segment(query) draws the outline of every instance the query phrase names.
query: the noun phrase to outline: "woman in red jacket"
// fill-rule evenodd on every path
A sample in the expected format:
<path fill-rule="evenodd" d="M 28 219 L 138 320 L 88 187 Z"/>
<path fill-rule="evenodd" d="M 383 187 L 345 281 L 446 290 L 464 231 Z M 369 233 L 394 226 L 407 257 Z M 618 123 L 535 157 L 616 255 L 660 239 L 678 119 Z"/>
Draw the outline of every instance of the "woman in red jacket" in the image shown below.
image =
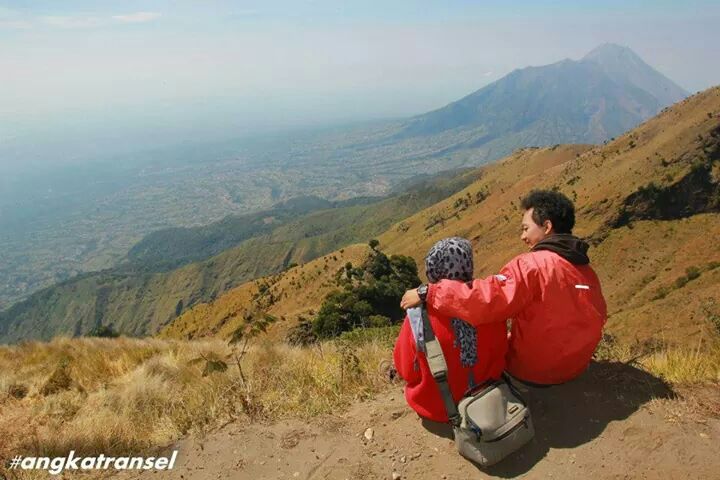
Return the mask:
<path fill-rule="evenodd" d="M 505 356 L 507 349 L 506 325 L 504 320 L 474 327 L 460 318 L 450 318 L 430 309 L 428 316 L 434 333 L 440 344 L 447 363 L 448 381 L 454 400 L 459 401 L 467 390 L 487 382 L 492 379 L 499 379 L 505 367 Z M 448 418 L 438 387 L 430 371 L 425 354 L 421 312 L 419 308 L 412 308 L 408 310 L 394 349 L 394 360 L 397 371 L 406 382 L 405 395 L 408 403 L 421 417 L 438 422 L 447 422 Z M 438 241 L 425 258 L 428 282 L 435 283 L 445 279 L 460 283 L 472 280 L 473 272 L 473 254 L 470 242 L 462 238 L 454 237 Z"/>

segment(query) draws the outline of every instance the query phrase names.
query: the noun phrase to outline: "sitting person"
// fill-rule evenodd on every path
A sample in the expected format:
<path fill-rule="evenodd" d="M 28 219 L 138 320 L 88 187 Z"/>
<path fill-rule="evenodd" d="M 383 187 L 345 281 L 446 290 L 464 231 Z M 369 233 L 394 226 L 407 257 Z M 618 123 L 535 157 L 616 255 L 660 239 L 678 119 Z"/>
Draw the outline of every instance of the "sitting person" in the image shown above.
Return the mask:
<path fill-rule="evenodd" d="M 457 403 L 469 389 L 482 385 L 491 380 L 499 379 L 505 367 L 505 356 L 507 348 L 506 324 L 504 320 L 475 327 L 460 319 L 442 315 L 436 311 L 429 311 L 428 317 L 434 333 L 441 346 L 447 365 L 447 378 L 453 398 Z M 405 396 L 409 405 L 424 419 L 440 422 L 447 422 L 448 418 L 441 394 L 428 365 L 423 340 L 423 324 L 420 308 L 413 308 L 408 311 L 394 348 L 394 362 L 398 373 L 406 381 Z M 432 248 L 425 259 L 427 279 L 432 283 L 445 279 L 459 285 L 472 279 L 473 273 L 473 254 L 470 242 L 462 238 L 454 237 L 439 241 Z"/>
<path fill-rule="evenodd" d="M 507 361 L 507 373 L 526 384 L 549 385 L 563 383 L 576 377 L 585 370 L 600 339 L 607 316 L 606 304 L 598 277 L 592 268 L 587 254 L 588 244 L 571 234 L 575 219 L 574 205 L 567 197 L 556 191 L 534 191 L 522 200 L 523 214 L 521 239 L 529 246 L 530 252 L 518 255 L 501 269 L 500 274 L 466 283 L 445 280 L 405 292 L 400 306 L 406 309 L 425 303 L 431 315 L 443 317 L 460 317 L 475 326 L 512 319 L 512 326 Z"/>

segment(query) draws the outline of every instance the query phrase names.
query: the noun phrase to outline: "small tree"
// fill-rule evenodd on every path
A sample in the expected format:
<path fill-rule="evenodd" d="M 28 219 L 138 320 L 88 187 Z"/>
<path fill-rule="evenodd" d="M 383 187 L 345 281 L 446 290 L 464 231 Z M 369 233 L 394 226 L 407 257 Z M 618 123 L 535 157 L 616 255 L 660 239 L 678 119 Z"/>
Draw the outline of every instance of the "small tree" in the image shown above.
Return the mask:
<path fill-rule="evenodd" d="M 371 239 L 368 244 L 373 251 L 376 251 L 380 243 L 377 239 Z"/>
<path fill-rule="evenodd" d="M 87 336 L 94 337 L 115 338 L 119 336 L 119 333 L 114 330 L 112 324 L 108 325 L 97 325 L 88 332 Z"/>
<path fill-rule="evenodd" d="M 262 333 L 266 332 L 268 327 L 273 323 L 277 321 L 277 318 L 268 314 L 255 314 L 249 313 L 245 315 L 243 324 L 235 330 L 232 334 L 228 344 L 233 347 L 233 355 L 236 361 L 242 382 L 247 382 L 241 365 L 241 361 L 248 351 L 249 341 Z M 239 352 L 234 348 L 241 344 Z"/>
<path fill-rule="evenodd" d="M 396 255 L 388 257 L 382 252 L 375 250 L 362 266 L 357 268 L 347 265 L 344 271 L 347 278 L 342 278 L 342 268 L 336 277 L 336 281 L 341 288 L 328 294 L 312 324 L 312 331 L 319 339 L 324 338 L 336 337 L 344 332 L 359 328 L 375 327 L 388 325 L 403 318 L 404 313 L 399 305 L 401 297 L 406 290 L 415 287 L 420 283 L 416 264 L 411 257 Z"/>
<path fill-rule="evenodd" d="M 277 317 L 264 313 L 249 313 L 245 315 L 243 324 L 233 332 L 228 343 L 233 349 L 232 354 L 237 365 L 240 376 L 240 384 L 237 386 L 242 390 L 240 396 L 240 402 L 244 413 L 252 420 L 260 417 L 263 413 L 263 405 L 257 400 L 257 394 L 253 391 L 243 370 L 242 365 L 242 359 L 247 354 L 250 341 L 254 338 L 267 331 L 267 328 L 273 323 L 277 321 Z"/>
<path fill-rule="evenodd" d="M 291 345 L 305 347 L 313 344 L 317 342 L 317 336 L 313 331 L 313 325 L 311 321 L 301 316 L 298 319 L 298 324 L 294 327 L 290 329 L 286 337 L 286 341 Z"/>

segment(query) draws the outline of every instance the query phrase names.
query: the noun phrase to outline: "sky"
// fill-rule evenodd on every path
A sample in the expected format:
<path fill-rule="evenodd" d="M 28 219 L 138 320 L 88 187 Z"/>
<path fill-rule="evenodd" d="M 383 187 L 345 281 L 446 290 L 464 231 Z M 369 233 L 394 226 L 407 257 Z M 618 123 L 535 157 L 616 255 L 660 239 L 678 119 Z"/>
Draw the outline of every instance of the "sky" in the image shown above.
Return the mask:
<path fill-rule="evenodd" d="M 550 1 L 368 0 L 358 1 L 326 0 L 248 1 L 202 0 L 152 1 L 0 0 L 0 154 L 0 162 L 19 162 L 29 152 L 59 161 L 68 156 L 91 156 L 111 148 L 168 144 L 181 139 L 213 140 L 290 128 L 414 115 L 440 107 L 498 79 L 517 68 L 579 58 L 598 45 L 609 41 L 630 47 L 649 64 L 692 93 L 720 83 L 720 2 L 703 0 L 669 1 Z"/>

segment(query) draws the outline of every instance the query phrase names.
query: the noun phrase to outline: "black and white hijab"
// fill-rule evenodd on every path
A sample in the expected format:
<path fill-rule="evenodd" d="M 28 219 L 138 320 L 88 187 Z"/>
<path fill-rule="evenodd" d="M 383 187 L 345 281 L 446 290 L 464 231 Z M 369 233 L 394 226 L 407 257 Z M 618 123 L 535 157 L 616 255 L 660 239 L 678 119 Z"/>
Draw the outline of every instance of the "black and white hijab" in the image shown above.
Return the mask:
<path fill-rule="evenodd" d="M 429 283 L 435 283 L 443 279 L 459 280 L 464 282 L 471 281 L 473 277 L 473 255 L 471 243 L 466 239 L 458 237 L 452 237 L 438 241 L 430 250 L 425 259 L 426 273 Z M 461 319 L 453 318 L 451 322 L 455 336 L 454 347 L 459 348 L 462 365 L 469 368 L 475 365 L 477 361 L 477 333 L 475 328 Z M 407 310 L 418 351 L 425 351 L 421 309 L 418 307 Z M 471 378 L 469 383 L 473 383 Z"/>
<path fill-rule="evenodd" d="M 473 277 L 473 256 L 472 247 L 469 241 L 460 237 L 453 237 L 439 240 L 430 250 L 425 259 L 426 273 L 428 279 L 430 283 L 436 283 L 443 279 L 460 280 L 464 282 L 471 281 Z"/>

